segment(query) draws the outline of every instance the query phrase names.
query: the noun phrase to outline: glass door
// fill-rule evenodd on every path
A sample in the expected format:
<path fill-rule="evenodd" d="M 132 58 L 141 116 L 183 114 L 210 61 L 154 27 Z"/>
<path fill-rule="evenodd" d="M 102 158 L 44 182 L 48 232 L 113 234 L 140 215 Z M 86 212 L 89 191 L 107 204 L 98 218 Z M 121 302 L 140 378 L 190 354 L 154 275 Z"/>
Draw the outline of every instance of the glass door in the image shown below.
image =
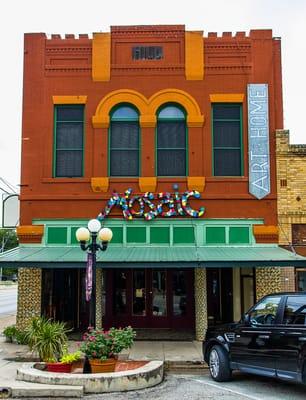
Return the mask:
<path fill-rule="evenodd" d="M 171 269 L 166 269 L 136 268 L 134 269 L 117 269 L 107 271 L 107 282 L 105 314 L 102 318 L 104 326 L 108 327 L 113 326 L 123 326 L 130 325 L 136 328 L 153 328 L 194 329 L 194 307 L 193 270 Z"/>

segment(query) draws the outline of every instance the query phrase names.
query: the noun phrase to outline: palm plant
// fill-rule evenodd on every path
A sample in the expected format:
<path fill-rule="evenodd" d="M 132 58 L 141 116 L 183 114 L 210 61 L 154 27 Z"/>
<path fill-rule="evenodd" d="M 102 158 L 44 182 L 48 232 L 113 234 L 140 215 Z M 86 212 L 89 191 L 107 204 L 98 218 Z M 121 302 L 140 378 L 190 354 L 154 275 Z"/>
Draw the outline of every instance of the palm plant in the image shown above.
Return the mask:
<path fill-rule="evenodd" d="M 64 349 L 67 344 L 67 334 L 70 330 L 66 328 L 65 323 L 62 322 L 52 321 L 43 317 L 38 318 L 34 318 L 28 331 L 28 340 L 31 351 L 37 351 L 38 354 L 41 360 L 45 362 L 53 362 L 62 357 Z"/>

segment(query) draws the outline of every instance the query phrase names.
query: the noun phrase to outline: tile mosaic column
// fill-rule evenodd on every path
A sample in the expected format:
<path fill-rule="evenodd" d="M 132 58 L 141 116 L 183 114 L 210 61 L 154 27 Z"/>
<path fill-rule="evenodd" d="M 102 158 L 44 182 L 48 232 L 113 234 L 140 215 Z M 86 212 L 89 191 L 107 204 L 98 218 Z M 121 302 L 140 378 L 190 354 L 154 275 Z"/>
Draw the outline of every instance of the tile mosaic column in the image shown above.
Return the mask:
<path fill-rule="evenodd" d="M 37 317 L 41 316 L 41 283 L 42 273 L 41 269 L 37 268 L 20 268 L 18 274 L 18 291 L 17 314 L 16 324 L 19 329 L 25 329 L 30 323 L 33 317 Z"/>
<path fill-rule="evenodd" d="M 206 273 L 206 268 L 195 268 L 195 281 L 194 285 L 195 293 L 195 326 L 196 340 L 202 341 L 205 336 L 207 328 L 207 296 Z"/>
<path fill-rule="evenodd" d="M 262 297 L 268 294 L 280 292 L 282 290 L 281 283 L 281 269 L 278 267 L 260 267 L 256 269 L 256 299 L 258 300 Z"/>
<path fill-rule="evenodd" d="M 103 277 L 101 268 L 97 268 L 96 271 L 96 328 L 101 330 L 102 326 L 102 277 Z"/>

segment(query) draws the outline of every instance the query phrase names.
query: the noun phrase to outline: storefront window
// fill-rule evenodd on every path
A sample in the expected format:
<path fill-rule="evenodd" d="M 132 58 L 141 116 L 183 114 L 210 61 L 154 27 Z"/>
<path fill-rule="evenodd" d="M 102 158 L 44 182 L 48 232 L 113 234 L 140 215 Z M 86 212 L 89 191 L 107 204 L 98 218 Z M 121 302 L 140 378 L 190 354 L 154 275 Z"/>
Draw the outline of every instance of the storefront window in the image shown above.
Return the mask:
<path fill-rule="evenodd" d="M 137 269 L 133 271 L 133 315 L 141 316 L 145 316 L 146 314 L 146 289 L 145 270 L 141 269 L 137 270 Z"/>
<path fill-rule="evenodd" d="M 306 269 L 298 269 L 296 270 L 297 280 L 297 290 L 300 291 L 306 291 Z"/>
<path fill-rule="evenodd" d="M 173 301 L 173 315 L 175 316 L 179 316 L 186 315 L 186 301 L 187 297 L 185 272 L 183 271 L 177 270 L 179 271 L 173 271 L 172 279 Z"/>
<path fill-rule="evenodd" d="M 152 296 L 153 294 L 152 303 L 152 316 L 167 316 L 167 307 L 166 284 L 166 270 L 153 270 L 152 283 Z"/>
<path fill-rule="evenodd" d="M 126 312 L 126 308 L 127 300 L 126 302 L 127 284 L 126 274 L 125 272 L 121 270 L 117 270 L 116 272 L 115 270 L 115 287 L 114 296 L 115 294 L 114 303 L 114 311 L 116 315 L 125 314 Z"/>

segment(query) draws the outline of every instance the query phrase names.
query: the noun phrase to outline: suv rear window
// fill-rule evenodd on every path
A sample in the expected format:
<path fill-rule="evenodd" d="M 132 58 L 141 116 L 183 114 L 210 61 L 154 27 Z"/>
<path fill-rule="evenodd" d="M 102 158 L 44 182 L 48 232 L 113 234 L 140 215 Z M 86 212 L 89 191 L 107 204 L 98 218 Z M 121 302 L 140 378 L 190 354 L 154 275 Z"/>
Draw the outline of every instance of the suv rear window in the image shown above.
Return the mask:
<path fill-rule="evenodd" d="M 287 325 L 305 325 L 306 307 L 306 296 L 288 296 L 286 303 L 284 315 L 283 323 Z"/>

